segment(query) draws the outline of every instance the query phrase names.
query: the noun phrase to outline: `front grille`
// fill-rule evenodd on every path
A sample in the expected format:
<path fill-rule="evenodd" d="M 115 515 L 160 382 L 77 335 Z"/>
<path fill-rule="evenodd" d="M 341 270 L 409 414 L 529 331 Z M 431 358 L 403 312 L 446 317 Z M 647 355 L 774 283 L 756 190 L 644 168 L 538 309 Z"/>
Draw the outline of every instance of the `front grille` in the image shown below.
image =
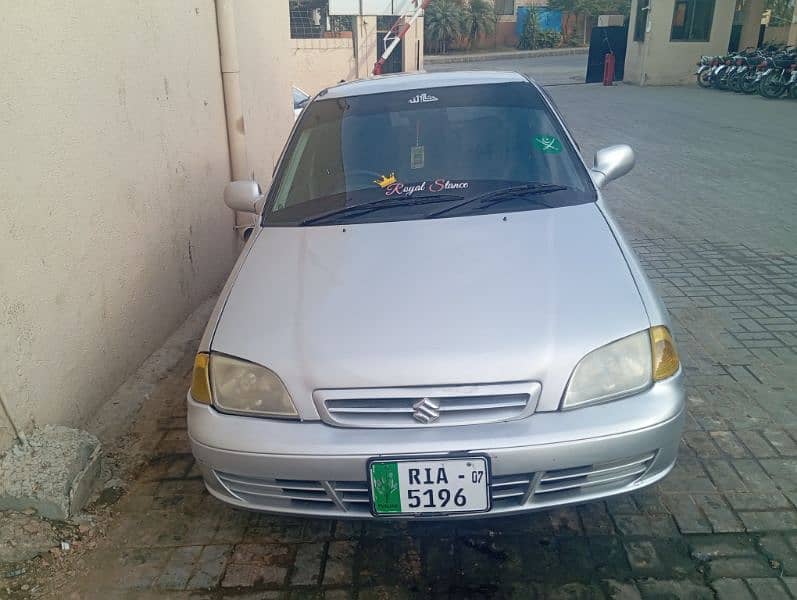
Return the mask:
<path fill-rule="evenodd" d="M 541 387 L 539 383 L 533 382 L 522 383 L 422 388 L 319 390 L 314 393 L 314 398 L 323 420 L 328 424 L 340 427 L 390 428 L 470 425 L 506 421 L 526 417 L 534 412 Z"/>
<path fill-rule="evenodd" d="M 368 485 L 367 481 L 351 481 L 347 482 L 331 482 L 331 486 L 332 490 L 337 497 L 347 513 L 370 513 L 370 497 Z"/>
<path fill-rule="evenodd" d="M 640 478 L 647 470 L 655 457 L 656 453 L 652 452 L 641 456 L 593 465 L 549 471 L 544 473 L 535 487 L 534 494 L 534 502 L 563 501 L 575 496 L 625 487 Z"/>
<path fill-rule="evenodd" d="M 494 477 L 490 481 L 490 490 L 492 505 L 493 509 L 509 508 L 514 506 L 518 506 L 525 503 L 530 494 L 530 487 L 534 478 L 534 474 L 524 474 Z"/>
<path fill-rule="evenodd" d="M 246 476 L 236 475 L 215 471 L 217 478 L 231 494 L 239 499 L 263 509 L 274 508 L 301 508 L 310 509 L 316 512 L 324 512 L 355 515 L 370 513 L 370 497 L 367 481 L 309 481 L 277 479 L 263 479 Z M 490 494 L 493 508 L 507 508 L 522 504 L 528 496 L 533 474 L 521 474 L 508 476 L 492 477 L 490 484 Z"/>
<path fill-rule="evenodd" d="M 604 495 L 625 491 L 644 476 L 656 458 L 656 451 L 642 455 L 614 461 L 542 472 L 494 476 L 490 480 L 490 493 L 493 512 L 500 512 L 525 506 L 529 508 L 550 506 L 592 499 Z M 282 510 L 321 515 L 358 517 L 370 515 L 370 499 L 367 481 L 319 481 L 258 478 L 215 471 L 216 477 L 230 495 L 260 510 Z"/>
<path fill-rule="evenodd" d="M 215 471 L 217 478 L 231 494 L 241 500 L 257 506 L 279 508 L 302 507 L 320 511 L 334 512 L 336 507 L 333 501 L 320 481 L 309 481 L 278 479 L 263 479 L 240 475 L 236 475 Z"/>

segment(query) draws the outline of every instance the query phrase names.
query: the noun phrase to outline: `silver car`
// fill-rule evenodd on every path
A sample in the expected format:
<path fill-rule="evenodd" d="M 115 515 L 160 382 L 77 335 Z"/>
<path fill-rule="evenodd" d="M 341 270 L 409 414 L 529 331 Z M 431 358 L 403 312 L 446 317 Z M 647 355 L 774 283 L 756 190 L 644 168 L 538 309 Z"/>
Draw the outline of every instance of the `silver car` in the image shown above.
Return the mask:
<path fill-rule="evenodd" d="M 682 372 L 663 306 L 601 199 L 600 188 L 631 170 L 635 157 L 627 145 L 599 150 L 591 170 L 584 165 L 575 143 L 545 91 L 519 74 L 482 72 L 402 75 L 347 83 L 322 91 L 308 104 L 297 121 L 267 192 L 253 182 L 231 182 L 224 195 L 229 207 L 261 216 L 223 291 L 201 342 L 188 398 L 188 424 L 192 449 L 211 495 L 246 509 L 301 515 L 362 518 L 454 518 L 511 514 L 597 499 L 641 489 L 662 479 L 674 466 L 685 414 Z"/>

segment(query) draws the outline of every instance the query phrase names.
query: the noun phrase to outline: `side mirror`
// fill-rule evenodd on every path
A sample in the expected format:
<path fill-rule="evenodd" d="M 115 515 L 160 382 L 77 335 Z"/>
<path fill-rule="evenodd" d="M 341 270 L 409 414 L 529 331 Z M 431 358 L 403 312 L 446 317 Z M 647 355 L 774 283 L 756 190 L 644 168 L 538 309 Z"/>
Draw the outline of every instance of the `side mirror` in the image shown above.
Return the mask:
<path fill-rule="evenodd" d="M 247 180 L 240 180 L 228 183 L 225 188 L 224 195 L 225 204 L 234 211 L 253 213 L 257 214 L 262 210 L 265 198 L 261 191 L 260 187 L 256 182 Z"/>
<path fill-rule="evenodd" d="M 596 153 L 593 167 L 590 171 L 591 176 L 595 184 L 599 189 L 603 187 L 611 181 L 621 177 L 631 171 L 635 163 L 635 157 L 633 149 L 627 145 L 614 145 L 601 149 Z"/>

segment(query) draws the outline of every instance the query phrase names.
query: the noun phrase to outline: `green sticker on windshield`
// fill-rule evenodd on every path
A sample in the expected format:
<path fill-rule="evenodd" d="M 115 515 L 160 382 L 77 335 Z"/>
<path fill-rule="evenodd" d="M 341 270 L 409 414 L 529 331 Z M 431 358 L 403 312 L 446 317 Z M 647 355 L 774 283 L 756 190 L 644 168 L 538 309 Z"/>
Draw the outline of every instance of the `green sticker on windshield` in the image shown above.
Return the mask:
<path fill-rule="evenodd" d="M 551 136 L 545 136 L 541 135 L 534 138 L 534 144 L 538 149 L 544 153 L 560 153 L 562 150 L 561 142 L 555 137 Z"/>

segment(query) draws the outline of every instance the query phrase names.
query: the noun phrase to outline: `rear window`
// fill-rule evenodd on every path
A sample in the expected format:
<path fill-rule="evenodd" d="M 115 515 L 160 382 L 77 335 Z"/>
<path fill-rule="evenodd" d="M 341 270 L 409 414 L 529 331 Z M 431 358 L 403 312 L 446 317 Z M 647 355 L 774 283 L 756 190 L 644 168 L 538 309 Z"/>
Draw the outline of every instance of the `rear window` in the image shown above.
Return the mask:
<path fill-rule="evenodd" d="M 428 218 L 432 216 L 458 216 L 477 206 L 480 213 L 525 210 L 573 205 L 596 200 L 593 186 L 562 128 L 538 92 L 530 83 L 514 83 L 436 88 L 314 101 L 306 108 L 289 143 L 274 182 L 264 216 L 264 225 L 330 224 L 340 222 L 366 222 Z M 458 210 L 456 205 L 496 191 L 530 184 L 546 185 L 543 202 L 530 202 L 522 196 L 486 207 L 481 202 Z M 352 210 L 366 204 L 377 209 Z"/>

